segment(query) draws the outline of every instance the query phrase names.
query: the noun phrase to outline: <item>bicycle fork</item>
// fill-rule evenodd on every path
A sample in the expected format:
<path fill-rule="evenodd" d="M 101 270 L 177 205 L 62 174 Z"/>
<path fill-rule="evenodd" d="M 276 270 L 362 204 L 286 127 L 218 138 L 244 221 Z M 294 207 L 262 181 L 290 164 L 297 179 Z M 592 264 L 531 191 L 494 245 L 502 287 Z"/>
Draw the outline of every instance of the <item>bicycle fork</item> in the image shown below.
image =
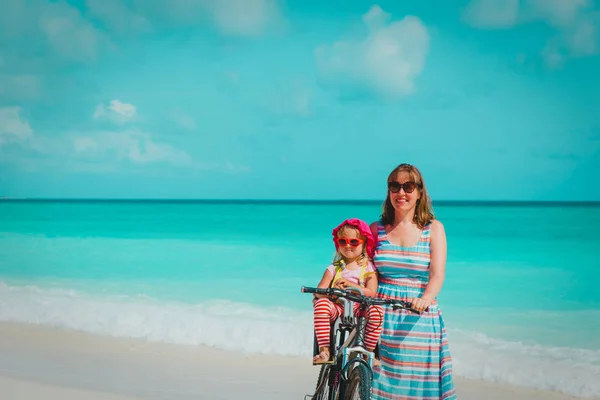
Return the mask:
<path fill-rule="evenodd" d="M 343 375 L 349 360 L 350 362 L 351 353 L 358 353 L 367 356 L 366 361 L 371 369 L 373 367 L 374 353 L 367 350 L 364 342 L 366 330 L 366 325 L 367 321 L 364 315 L 367 312 L 361 306 L 360 309 L 355 329 L 351 332 L 342 347 L 342 373 Z M 353 317 L 353 309 L 348 302 L 344 306 L 343 322 L 350 322 Z M 348 347 L 354 340 L 355 344 L 351 347 Z"/>

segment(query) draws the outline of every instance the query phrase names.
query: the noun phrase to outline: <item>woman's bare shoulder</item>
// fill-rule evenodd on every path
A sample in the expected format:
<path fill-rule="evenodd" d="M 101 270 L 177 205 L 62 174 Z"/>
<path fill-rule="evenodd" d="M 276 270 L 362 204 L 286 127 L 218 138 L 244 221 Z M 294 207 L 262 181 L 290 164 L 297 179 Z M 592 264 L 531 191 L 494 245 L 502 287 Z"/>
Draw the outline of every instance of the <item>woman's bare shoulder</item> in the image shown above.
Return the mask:
<path fill-rule="evenodd" d="M 444 226 L 442 222 L 436 219 L 435 219 L 430 223 L 430 227 L 432 236 L 436 236 L 445 235 L 445 231 Z"/>

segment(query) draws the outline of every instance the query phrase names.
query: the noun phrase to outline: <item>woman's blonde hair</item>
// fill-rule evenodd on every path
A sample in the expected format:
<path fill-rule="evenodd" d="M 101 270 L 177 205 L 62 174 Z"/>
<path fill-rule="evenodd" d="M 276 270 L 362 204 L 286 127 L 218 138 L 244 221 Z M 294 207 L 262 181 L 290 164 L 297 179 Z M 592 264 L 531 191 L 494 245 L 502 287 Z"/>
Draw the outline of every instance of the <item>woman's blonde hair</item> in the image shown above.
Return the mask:
<path fill-rule="evenodd" d="M 337 237 L 342 237 L 345 232 L 351 230 L 357 233 L 357 237 L 364 240 L 363 247 L 361 254 L 356 261 L 359 266 L 367 266 L 369 261 L 369 256 L 368 258 L 366 247 L 367 249 L 367 238 L 363 236 L 357 228 L 351 225 L 343 225 L 337 233 Z M 338 246 L 335 253 L 333 262 L 334 264 L 343 260 L 345 263 L 346 260 L 339 250 Z"/>
<path fill-rule="evenodd" d="M 432 221 L 435 217 L 430 197 L 427 192 L 426 186 L 421 173 L 418 168 L 410 164 L 400 164 L 388 175 L 387 183 L 394 181 L 401 172 L 407 173 L 412 181 L 416 183 L 420 196 L 417 200 L 416 208 L 413 221 L 421 230 Z M 393 225 L 395 218 L 395 210 L 390 199 L 390 192 L 388 188 L 386 199 L 383 205 L 383 211 L 380 222 L 384 225 Z"/>

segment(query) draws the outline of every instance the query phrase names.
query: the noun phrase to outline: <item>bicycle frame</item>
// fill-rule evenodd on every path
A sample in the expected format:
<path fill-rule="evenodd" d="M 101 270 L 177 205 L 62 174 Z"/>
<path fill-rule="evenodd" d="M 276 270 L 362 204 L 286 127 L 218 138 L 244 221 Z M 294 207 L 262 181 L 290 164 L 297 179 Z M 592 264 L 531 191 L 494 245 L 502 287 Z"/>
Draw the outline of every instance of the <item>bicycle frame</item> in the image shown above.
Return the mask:
<path fill-rule="evenodd" d="M 342 316 L 341 326 L 345 326 L 350 332 L 347 339 L 340 347 L 342 353 L 341 372 L 345 371 L 350 361 L 355 359 L 350 359 L 351 353 L 359 353 L 367 356 L 368 366 L 372 373 L 373 362 L 375 357 L 375 353 L 367 350 L 364 341 L 366 330 L 367 319 L 365 318 L 365 314 L 368 310 L 369 304 L 360 303 L 358 316 L 354 318 L 353 309 L 351 302 L 342 298 L 341 300 L 344 304 L 344 313 Z"/>

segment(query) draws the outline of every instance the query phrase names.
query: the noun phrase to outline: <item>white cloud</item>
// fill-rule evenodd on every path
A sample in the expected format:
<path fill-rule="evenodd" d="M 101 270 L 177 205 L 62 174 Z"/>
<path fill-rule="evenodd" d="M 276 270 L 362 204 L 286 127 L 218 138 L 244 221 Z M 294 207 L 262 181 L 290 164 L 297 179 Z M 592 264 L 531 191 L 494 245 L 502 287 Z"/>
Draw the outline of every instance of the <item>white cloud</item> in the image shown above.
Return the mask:
<path fill-rule="evenodd" d="M 264 34 L 270 28 L 275 28 L 283 22 L 283 18 L 277 1 L 271 0 L 205 0 L 204 3 L 214 22 L 221 32 L 229 35 L 246 36 L 256 36 Z"/>
<path fill-rule="evenodd" d="M 65 85 L 73 84 L 72 75 L 54 73 L 61 67 L 75 63 L 88 63 L 98 59 L 103 49 L 109 48 L 111 44 L 107 36 L 99 30 L 74 6 L 65 1 L 31 0 L 3 0 L 0 7 L 0 46 L 2 54 L 0 65 L 0 98 L 5 102 L 11 103 L 35 99 L 44 95 L 43 90 L 55 82 Z"/>
<path fill-rule="evenodd" d="M 130 33 L 147 32 L 151 30 L 151 23 L 142 15 L 136 13 L 129 9 L 126 3 L 121 0 L 86 0 L 86 4 L 91 14 L 104 21 L 111 30 L 120 33 Z"/>
<path fill-rule="evenodd" d="M 71 58 L 86 61 L 95 59 L 99 40 L 101 40 L 98 31 L 86 21 L 82 19 L 78 12 L 71 10 L 66 10 L 66 14 L 62 15 L 45 15 L 40 20 L 40 27 L 54 48 Z"/>
<path fill-rule="evenodd" d="M 202 170 L 218 168 L 219 165 L 197 162 L 186 152 L 168 143 L 156 139 L 153 135 L 137 128 L 76 133 L 70 132 L 48 135 L 35 135 L 27 120 L 21 116 L 21 107 L 0 107 L 0 148 L 7 143 L 21 142 L 27 152 L 24 156 L 8 153 L 15 165 L 27 165 L 28 171 L 54 167 L 98 172 L 118 170 L 123 161 L 140 167 L 153 164 L 166 164 L 198 172 Z M 137 113 L 134 105 L 114 100 L 106 106 L 100 106 L 94 116 L 98 118 L 102 117 L 127 120 L 135 117 Z M 228 162 L 220 168 L 230 172 L 246 172 L 247 167 L 232 164 Z"/>
<path fill-rule="evenodd" d="M 118 160 L 125 160 L 137 164 L 146 164 L 162 162 L 178 166 L 193 166 L 193 159 L 185 152 L 174 147 L 167 143 L 155 141 L 150 134 L 137 130 L 131 130 L 122 132 L 101 132 L 85 135 L 73 135 L 71 139 L 72 148 L 76 153 L 87 157 L 105 159 L 111 155 Z"/>
<path fill-rule="evenodd" d="M 541 53 L 547 65 L 552 68 L 561 68 L 569 58 L 592 56 L 599 53 L 598 44 L 598 26 L 590 21 L 584 20 L 577 24 L 569 30 L 562 32 L 549 40 Z"/>
<path fill-rule="evenodd" d="M 134 0 L 129 7 L 119 0 L 87 0 L 86 3 L 94 16 L 104 21 L 114 31 L 121 32 L 144 32 L 167 24 L 185 26 L 192 26 L 207 22 L 211 23 L 217 30 L 226 35 L 237 36 L 258 36 L 264 34 L 273 29 L 277 29 L 285 25 L 285 21 L 281 11 L 280 0 L 157 0 L 153 1 L 141 0 Z"/>
<path fill-rule="evenodd" d="M 83 165 L 98 171 L 112 168 L 120 161 L 126 161 L 138 165 L 145 165 L 157 163 L 162 163 L 194 170 L 214 168 L 214 166 L 195 162 L 188 153 L 169 144 L 155 139 L 151 134 L 137 129 L 129 129 L 121 131 L 100 131 L 87 134 L 75 133 L 66 133 L 54 135 L 35 135 L 27 120 L 21 116 L 21 107 L 0 107 L 0 149 L 3 145 L 13 142 L 22 142 L 30 154 L 20 161 L 33 160 L 40 157 L 31 156 L 45 155 L 40 159 L 41 165 L 48 165 L 54 160 L 56 165 Z M 117 114 L 130 117 L 135 116 L 135 109 L 132 105 L 119 102 L 114 102 L 106 109 Z M 224 169 L 231 171 L 243 171 L 243 167 L 228 165 Z M 19 162 L 18 156 L 15 162 Z"/>
<path fill-rule="evenodd" d="M 180 110 L 176 109 L 171 112 L 171 116 L 172 120 L 182 127 L 188 130 L 195 130 L 197 126 L 196 125 L 196 121 L 190 116 L 180 111 Z"/>
<path fill-rule="evenodd" d="M 34 99 L 38 97 L 40 92 L 40 84 L 39 80 L 36 76 L 29 74 L 17 74 L 13 75 L 0 73 L 0 96 L 4 99 L 14 99 L 21 100 Z"/>
<path fill-rule="evenodd" d="M 69 172 L 79 172 L 83 171 L 96 173 L 113 172 L 132 167 L 139 172 L 152 165 L 163 166 L 167 165 L 177 167 L 195 173 L 217 169 L 233 174 L 251 172 L 248 166 L 233 163 L 228 160 L 221 163 L 213 163 L 194 160 L 189 153 L 161 140 L 157 140 L 154 135 L 136 128 L 117 131 L 97 131 L 85 133 L 71 132 L 49 135 L 34 135 L 28 124 L 19 115 L 17 107 L 0 109 L 0 150 L 6 138 L 10 140 L 26 140 L 25 149 L 29 151 L 22 155 L 10 152 L 2 155 L 2 160 L 28 171 L 39 171 L 53 169 Z"/>
<path fill-rule="evenodd" d="M 463 12 L 463 20 L 474 27 L 483 28 L 502 28 L 514 26 L 517 22 L 519 17 L 519 0 L 472 0 Z"/>
<path fill-rule="evenodd" d="M 398 97 L 408 95 L 415 91 L 415 80 L 423 70 L 428 52 L 430 39 L 427 29 L 418 17 L 407 16 L 400 20 L 389 23 L 390 15 L 375 5 L 363 17 L 363 21 L 367 28 L 367 36 L 358 40 L 341 40 L 329 45 L 323 45 L 314 50 L 319 74 L 324 83 L 341 88 L 352 87 L 390 97 Z"/>
<path fill-rule="evenodd" d="M 234 164 L 232 163 L 228 160 L 226 160 L 225 165 L 225 170 L 230 173 L 234 174 L 245 173 L 251 172 L 251 168 L 247 166 L 238 164 Z"/>
<path fill-rule="evenodd" d="M 152 165 L 168 165 L 195 172 L 208 169 L 215 168 L 215 166 L 196 162 L 188 153 L 162 141 L 158 140 L 149 133 L 136 129 L 130 129 L 122 131 L 98 131 L 86 133 L 77 133 L 71 132 L 49 135 L 32 135 L 26 144 L 27 153 L 20 155 L 13 153 L 7 153 L 10 163 L 30 171 L 37 171 L 51 169 L 57 169 L 70 172 L 83 171 L 98 173 L 102 172 L 117 171 L 127 168 L 135 167 L 139 170 Z"/>
<path fill-rule="evenodd" d="M 598 53 L 598 45 L 597 40 L 600 23 L 591 19 L 584 20 L 579 23 L 571 30 L 567 36 L 567 47 L 569 48 L 573 55 L 577 56 L 594 55 Z"/>
<path fill-rule="evenodd" d="M 313 91 L 309 88 L 299 88 L 294 94 L 293 99 L 293 109 L 297 115 L 307 116 L 312 113 L 311 104 L 312 99 L 313 95 Z"/>
<path fill-rule="evenodd" d="M 98 142 L 92 138 L 90 137 L 76 137 L 73 141 L 73 145 L 75 149 L 78 153 L 89 151 L 98 148 Z"/>
<path fill-rule="evenodd" d="M 20 141 L 24 141 L 33 135 L 33 132 L 28 122 L 19 115 L 21 111 L 20 107 L 5 107 L 0 109 L 0 146 L 1 146 L 10 142 Z"/>
<path fill-rule="evenodd" d="M 87 61 L 95 59 L 100 46 L 109 42 L 106 36 L 81 15 L 80 11 L 66 2 L 52 2 L 45 0 L 34 0 L 26 1 L 10 0 L 3 2 L 0 17 L 0 33 L 7 38 L 20 41 L 26 44 L 42 39 L 61 55 L 64 60 Z M 41 50 L 36 46 L 36 53 Z"/>
<path fill-rule="evenodd" d="M 552 68 L 561 67 L 568 58 L 589 56 L 598 54 L 598 46 L 600 23 L 599 13 L 591 10 L 593 4 L 592 0 L 472 0 L 463 12 L 463 20 L 470 25 L 482 29 L 503 29 L 534 22 L 543 22 L 556 29 L 557 33 L 549 39 L 541 53 L 547 65 Z"/>
<path fill-rule="evenodd" d="M 542 51 L 541 54 L 543 58 L 546 65 L 551 68 L 558 68 L 562 66 L 565 61 L 565 57 L 561 54 L 560 47 L 556 40 L 552 40 L 547 43 L 545 47 Z"/>
<path fill-rule="evenodd" d="M 101 119 L 105 118 L 119 125 L 133 121 L 137 115 L 137 108 L 132 104 L 125 103 L 118 100 L 111 100 L 108 105 L 100 104 L 97 106 L 93 115 L 94 119 Z"/>
<path fill-rule="evenodd" d="M 463 20 L 473 26 L 480 28 L 505 28 L 528 22 L 543 21 L 555 27 L 562 27 L 569 26 L 575 23 L 580 12 L 592 5 L 591 0 L 472 0 L 463 11 Z"/>
<path fill-rule="evenodd" d="M 525 3 L 522 11 L 526 20 L 533 20 L 537 19 L 546 21 L 552 25 L 558 27 L 567 27 L 575 23 L 580 13 L 581 12 L 592 5 L 592 0 L 529 0 Z"/>
<path fill-rule="evenodd" d="M 548 40 L 544 49 L 541 53 L 547 65 L 552 68 L 558 68 L 564 65 L 568 59 L 592 56 L 599 54 L 599 50 L 598 46 L 600 37 L 599 33 L 600 27 L 600 18 L 596 15 L 580 15 L 572 25 L 564 27 L 554 36 Z"/>
<path fill-rule="evenodd" d="M 225 79 L 230 83 L 235 84 L 239 83 L 240 79 L 239 73 L 236 71 L 226 71 L 224 74 Z"/>
<path fill-rule="evenodd" d="M 271 112 L 275 114 L 285 115 L 308 116 L 312 114 L 313 110 L 312 103 L 313 103 L 314 91 L 307 83 L 299 79 L 297 79 L 278 85 L 277 89 L 267 95 L 265 107 Z"/>

